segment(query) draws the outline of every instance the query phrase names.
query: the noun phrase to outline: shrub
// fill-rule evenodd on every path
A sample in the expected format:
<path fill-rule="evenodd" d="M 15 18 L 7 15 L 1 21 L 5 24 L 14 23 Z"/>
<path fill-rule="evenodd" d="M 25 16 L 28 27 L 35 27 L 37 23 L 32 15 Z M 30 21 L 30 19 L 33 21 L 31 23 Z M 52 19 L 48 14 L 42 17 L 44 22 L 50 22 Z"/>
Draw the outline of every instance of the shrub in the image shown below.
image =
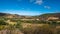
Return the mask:
<path fill-rule="evenodd" d="M 22 26 L 20 22 L 19 20 L 15 26 L 17 28 L 21 30 L 22 30 Z"/>
<path fill-rule="evenodd" d="M 28 27 L 23 29 L 23 33 L 26 34 L 53 34 L 53 33 L 50 29 L 49 27 L 44 25 L 45 26 L 39 27 Z"/>
<path fill-rule="evenodd" d="M 4 26 L 0 26 L 0 30 L 3 30 L 4 28 Z"/>
<path fill-rule="evenodd" d="M 7 25 L 9 23 L 7 23 L 2 20 L 0 20 L 0 25 Z"/>

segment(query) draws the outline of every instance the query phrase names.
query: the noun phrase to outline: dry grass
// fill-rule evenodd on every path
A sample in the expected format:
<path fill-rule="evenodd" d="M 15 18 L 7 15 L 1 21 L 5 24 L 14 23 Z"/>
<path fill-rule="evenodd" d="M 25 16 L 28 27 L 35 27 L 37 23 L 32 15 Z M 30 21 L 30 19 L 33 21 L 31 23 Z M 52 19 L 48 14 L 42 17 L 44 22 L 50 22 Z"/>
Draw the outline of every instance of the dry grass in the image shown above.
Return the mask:
<path fill-rule="evenodd" d="M 44 25 L 49 25 L 47 24 L 35 24 L 27 23 L 23 23 L 21 24 L 23 28 L 29 27 L 33 27 L 40 26 L 40 27 Z"/>

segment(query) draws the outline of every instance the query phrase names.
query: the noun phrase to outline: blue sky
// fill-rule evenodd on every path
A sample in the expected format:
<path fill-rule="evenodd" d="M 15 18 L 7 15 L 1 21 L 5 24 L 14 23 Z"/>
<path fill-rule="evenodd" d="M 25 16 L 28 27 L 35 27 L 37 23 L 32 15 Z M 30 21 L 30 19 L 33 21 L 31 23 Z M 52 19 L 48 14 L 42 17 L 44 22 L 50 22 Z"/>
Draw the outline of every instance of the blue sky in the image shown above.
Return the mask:
<path fill-rule="evenodd" d="M 47 13 L 60 12 L 60 0 L 0 0 L 0 12 L 7 13 L 15 14 L 24 15 L 30 15 L 30 16 L 44 14 L 42 13 Z"/>

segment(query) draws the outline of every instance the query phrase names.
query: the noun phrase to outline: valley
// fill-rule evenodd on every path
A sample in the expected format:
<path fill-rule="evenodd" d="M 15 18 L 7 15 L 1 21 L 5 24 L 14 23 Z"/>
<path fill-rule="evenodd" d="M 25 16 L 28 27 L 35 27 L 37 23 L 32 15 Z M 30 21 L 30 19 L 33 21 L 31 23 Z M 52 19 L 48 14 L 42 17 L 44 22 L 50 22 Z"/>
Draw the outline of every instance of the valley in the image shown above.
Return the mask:
<path fill-rule="evenodd" d="M 22 16 L 14 14 L 0 13 L 0 34 L 8 34 L 6 33 L 11 34 L 58 34 L 56 33 L 60 34 L 59 32 L 60 30 L 60 16 L 59 18 L 60 13 L 53 13 L 52 15 L 50 14 L 43 14 L 39 16 L 24 16 L 20 15 Z"/>

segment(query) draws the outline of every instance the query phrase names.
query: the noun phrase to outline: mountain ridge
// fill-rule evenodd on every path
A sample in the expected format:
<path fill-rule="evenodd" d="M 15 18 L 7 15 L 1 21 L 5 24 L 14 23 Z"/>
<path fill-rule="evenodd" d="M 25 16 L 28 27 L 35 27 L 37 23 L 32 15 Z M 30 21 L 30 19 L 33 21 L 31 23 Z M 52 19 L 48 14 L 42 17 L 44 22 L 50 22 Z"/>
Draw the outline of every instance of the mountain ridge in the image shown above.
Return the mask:
<path fill-rule="evenodd" d="M 50 17 L 58 17 L 60 20 L 60 13 L 48 13 L 35 16 L 25 16 L 16 14 L 12 14 L 4 13 L 0 13 L 0 17 L 12 18 L 29 18 L 27 19 L 31 18 L 34 19 L 35 18 L 42 19 L 46 19 Z"/>

